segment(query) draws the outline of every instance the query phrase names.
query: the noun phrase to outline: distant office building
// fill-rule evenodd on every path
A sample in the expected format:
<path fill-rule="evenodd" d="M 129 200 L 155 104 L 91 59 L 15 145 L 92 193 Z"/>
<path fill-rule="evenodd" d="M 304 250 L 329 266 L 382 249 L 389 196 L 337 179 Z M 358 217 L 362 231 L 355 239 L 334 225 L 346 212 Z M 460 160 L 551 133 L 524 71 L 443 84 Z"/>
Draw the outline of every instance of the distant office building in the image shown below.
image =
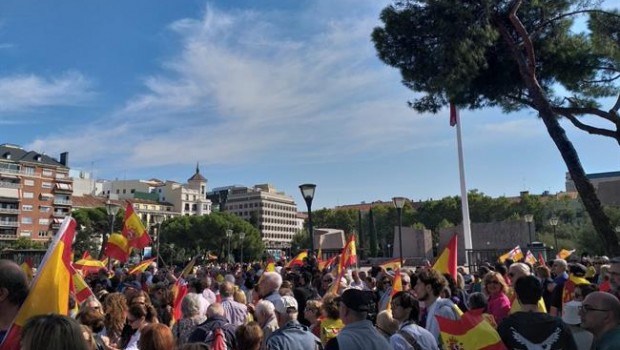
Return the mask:
<path fill-rule="evenodd" d="M 103 183 L 102 190 L 99 195 L 111 198 L 126 199 L 140 199 L 155 202 L 171 204 L 173 208 L 172 212 L 177 212 L 181 215 L 207 215 L 211 213 L 211 201 L 206 197 L 207 191 L 207 179 L 200 174 L 199 168 L 197 165 L 195 174 L 189 178 L 187 183 L 183 184 L 173 181 L 162 181 L 157 179 L 143 180 L 122 180 L 108 181 Z"/>
<path fill-rule="evenodd" d="M 616 171 L 614 172 L 609 172 L 586 174 L 587 178 L 589 179 L 596 191 L 598 197 L 602 204 L 605 205 L 620 206 L 620 171 Z M 567 192 L 577 192 L 576 187 L 568 171 L 566 174 L 566 182 L 565 184 Z"/>
<path fill-rule="evenodd" d="M 93 178 L 92 173 L 73 169 L 71 169 L 69 174 L 73 181 L 73 197 L 78 197 L 86 195 L 96 195 L 103 191 L 103 182 Z"/>
<path fill-rule="evenodd" d="M 73 181 L 69 174 L 68 161 L 68 152 L 61 153 L 59 161 L 44 154 L 33 151 L 28 151 L 16 145 L 2 144 L 0 148 L 0 241 L 8 241 L 23 237 L 48 242 L 59 227 L 62 221 L 71 211 L 72 203 Z"/>
<path fill-rule="evenodd" d="M 225 206 L 226 211 L 233 213 L 255 225 L 260 230 L 263 240 L 268 248 L 289 248 L 291 240 L 299 228 L 299 222 L 297 218 L 297 208 L 293 198 L 282 192 L 278 192 L 272 185 L 266 184 L 262 184 L 251 187 L 235 186 L 230 189 Z"/>
<path fill-rule="evenodd" d="M 148 228 L 155 223 L 155 216 L 161 216 L 163 220 L 182 215 L 178 212 L 175 212 L 172 203 L 154 201 L 136 198 L 126 199 L 111 199 L 107 197 L 87 195 L 83 196 L 75 197 L 73 199 L 73 209 L 84 209 L 101 208 L 105 207 L 108 201 L 125 209 L 128 202 L 132 203 L 134 210 L 145 226 Z"/>

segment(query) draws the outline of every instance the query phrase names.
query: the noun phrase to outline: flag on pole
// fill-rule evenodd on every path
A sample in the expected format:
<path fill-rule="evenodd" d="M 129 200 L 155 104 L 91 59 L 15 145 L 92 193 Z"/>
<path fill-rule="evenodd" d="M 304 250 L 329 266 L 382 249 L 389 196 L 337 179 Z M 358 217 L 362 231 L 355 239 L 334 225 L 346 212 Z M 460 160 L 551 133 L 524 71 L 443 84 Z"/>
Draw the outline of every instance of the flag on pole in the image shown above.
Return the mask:
<path fill-rule="evenodd" d="M 110 258 L 113 258 L 122 262 L 127 262 L 129 258 L 131 251 L 131 247 L 127 238 L 121 234 L 114 233 L 109 236 L 107 244 L 105 250 L 105 255 Z"/>
<path fill-rule="evenodd" d="M 33 275 L 33 268 L 32 257 L 27 257 L 24 261 L 20 266 L 23 271 L 25 272 L 29 282 L 31 282 L 34 276 Z"/>
<path fill-rule="evenodd" d="M 289 267 L 298 266 L 302 266 L 304 263 L 303 259 L 304 260 L 308 255 L 308 251 L 306 250 L 303 251 L 296 255 L 297 256 L 287 263 L 286 267 L 291 268 Z"/>
<path fill-rule="evenodd" d="M 519 261 L 524 258 L 524 256 L 521 250 L 520 246 L 517 246 L 511 250 L 498 258 L 498 260 L 502 263 L 503 263 L 508 259 L 510 259 L 516 262 Z"/>
<path fill-rule="evenodd" d="M 179 277 L 180 278 L 187 279 L 187 278 L 191 273 L 193 269 L 196 262 L 198 256 L 194 256 L 191 261 L 187 264 L 180 274 Z"/>
<path fill-rule="evenodd" d="M 539 251 L 538 260 L 539 264 L 542 266 L 546 266 L 546 263 L 544 258 L 541 251 L 540 253 Z"/>
<path fill-rule="evenodd" d="M 450 103 L 450 126 L 454 127 L 457 124 L 458 120 L 458 111 L 456 107 L 453 103 Z"/>
<path fill-rule="evenodd" d="M 0 349 L 19 349 L 19 343 L 21 336 L 21 330 L 28 320 L 34 316 L 53 313 L 67 315 L 69 311 L 69 298 L 72 281 L 71 265 L 72 243 L 75 236 L 76 221 L 71 217 L 66 217 L 49 247 L 39 267 L 37 274 L 32 282 L 30 290 L 4 340 L 0 346 Z"/>
<path fill-rule="evenodd" d="M 175 323 L 179 321 L 182 317 L 182 311 L 181 307 L 183 298 L 188 294 L 188 288 L 187 284 L 181 284 L 181 279 L 178 279 L 175 283 L 172 288 L 173 300 L 173 322 Z"/>
<path fill-rule="evenodd" d="M 451 349 L 468 349 L 491 350 L 504 350 L 506 349 L 499 335 L 491 323 L 483 317 L 482 309 L 476 309 L 463 314 L 459 320 L 453 320 L 439 316 L 435 316 L 439 326 L 440 334 L 444 348 Z"/>
<path fill-rule="evenodd" d="M 92 258 L 88 252 L 85 252 L 82 258 L 78 260 L 73 263 L 73 267 L 84 272 L 93 272 L 97 271 L 102 268 L 107 268 L 107 261 L 103 261 Z"/>
<path fill-rule="evenodd" d="M 122 232 L 122 235 L 127 238 L 129 246 L 139 249 L 143 248 L 149 245 L 151 241 L 149 234 L 139 217 L 135 212 L 132 204 L 128 202 L 126 208 Z"/>
<path fill-rule="evenodd" d="M 390 269 L 394 270 L 402 268 L 401 267 L 401 263 L 399 258 L 397 258 L 388 261 L 378 266 L 382 267 L 387 270 Z"/>
<path fill-rule="evenodd" d="M 563 249 L 556 255 L 556 259 L 562 259 L 564 260 L 577 250 L 575 249 L 569 250 Z"/>
<path fill-rule="evenodd" d="M 457 234 L 454 234 L 434 264 L 432 268 L 437 271 L 441 273 L 449 273 L 456 281 L 457 277 Z"/>
<path fill-rule="evenodd" d="M 343 270 L 352 265 L 356 264 L 357 260 L 356 248 L 355 239 L 355 235 L 350 235 L 344 248 L 341 255 L 340 262 L 338 268 L 339 274 Z"/>
<path fill-rule="evenodd" d="M 335 263 L 339 262 L 339 259 L 340 255 L 335 255 L 330 258 L 326 260 L 319 260 L 318 265 L 320 271 L 322 271 L 327 268 L 328 269 L 330 269 Z"/>
<path fill-rule="evenodd" d="M 392 284 L 392 289 L 388 300 L 387 307 L 388 310 L 391 310 L 391 303 L 394 296 L 394 295 L 403 290 L 402 277 L 401 278 L 400 267 L 395 270 L 394 278 Z"/>
<path fill-rule="evenodd" d="M 265 268 L 265 272 L 274 272 L 276 271 L 275 267 L 275 263 L 274 259 L 270 257 L 271 258 L 268 258 L 266 267 Z"/>
<path fill-rule="evenodd" d="M 144 272 L 157 258 L 150 258 L 152 259 L 147 259 L 142 261 L 132 268 L 129 272 L 130 275 Z"/>
<path fill-rule="evenodd" d="M 537 260 L 534 256 L 532 252 L 529 250 L 528 250 L 525 257 L 525 261 L 531 265 L 533 266 L 537 264 L 538 261 Z"/>
<path fill-rule="evenodd" d="M 94 296 L 93 292 L 80 274 L 77 270 L 73 269 L 72 277 L 73 281 L 72 290 L 76 298 L 77 304 L 80 304 L 87 300 L 89 297 Z"/>

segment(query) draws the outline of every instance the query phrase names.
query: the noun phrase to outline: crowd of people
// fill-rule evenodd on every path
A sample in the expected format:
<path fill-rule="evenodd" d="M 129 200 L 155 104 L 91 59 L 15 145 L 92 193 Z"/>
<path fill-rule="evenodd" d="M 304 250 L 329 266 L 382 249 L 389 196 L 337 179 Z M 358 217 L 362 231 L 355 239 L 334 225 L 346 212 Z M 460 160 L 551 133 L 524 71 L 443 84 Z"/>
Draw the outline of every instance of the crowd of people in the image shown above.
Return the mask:
<path fill-rule="evenodd" d="M 105 268 L 85 277 L 95 294 L 80 305 L 71 305 L 69 315 L 41 315 L 30 318 L 21 331 L 20 349 L 107 350 L 125 349 L 156 350 L 184 349 L 253 350 L 312 350 L 316 349 L 369 350 L 440 349 L 457 348 L 448 344 L 436 316 L 458 321 L 466 312 L 480 312 L 507 349 L 620 349 L 620 260 L 597 257 L 574 262 L 556 259 L 548 266 L 532 266 L 523 262 L 484 264 L 473 272 L 459 266 L 458 275 L 443 274 L 427 266 L 392 270 L 379 266 L 350 270 L 345 273 L 318 269 L 314 261 L 306 259 L 302 265 L 291 267 L 277 266 L 274 271 L 265 271 L 264 264 L 206 264 L 197 266 L 182 281 L 189 290 L 180 303 L 181 317 L 175 317 L 174 289 L 181 268 L 151 266 L 141 274 L 129 274 L 127 269 L 117 267 L 111 275 Z M 0 260 L 0 340 L 5 338 L 20 307 L 28 294 L 28 280 L 22 269 L 12 261 Z"/>

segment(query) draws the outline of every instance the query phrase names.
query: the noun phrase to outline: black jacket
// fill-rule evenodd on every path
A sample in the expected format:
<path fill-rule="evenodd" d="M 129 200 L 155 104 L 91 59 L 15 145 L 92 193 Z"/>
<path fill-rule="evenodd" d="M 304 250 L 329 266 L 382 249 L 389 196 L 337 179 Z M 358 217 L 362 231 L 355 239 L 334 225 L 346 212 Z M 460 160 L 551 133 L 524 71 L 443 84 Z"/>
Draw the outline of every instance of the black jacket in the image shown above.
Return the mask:
<path fill-rule="evenodd" d="M 228 350 L 229 349 L 236 349 L 237 345 L 236 341 L 235 332 L 237 327 L 227 322 L 224 316 L 213 316 L 198 326 L 197 327 L 190 336 L 188 342 L 190 343 L 197 342 L 210 344 L 213 339 L 214 331 L 219 328 L 223 330 Z"/>

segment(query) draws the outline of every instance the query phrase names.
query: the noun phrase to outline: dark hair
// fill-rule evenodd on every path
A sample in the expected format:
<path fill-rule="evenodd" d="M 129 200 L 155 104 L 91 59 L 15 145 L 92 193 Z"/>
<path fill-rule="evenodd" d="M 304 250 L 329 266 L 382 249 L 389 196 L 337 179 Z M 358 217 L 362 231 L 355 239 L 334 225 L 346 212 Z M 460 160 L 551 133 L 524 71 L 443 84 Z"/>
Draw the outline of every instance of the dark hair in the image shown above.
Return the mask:
<path fill-rule="evenodd" d="M 257 322 L 251 322 L 246 325 L 240 325 L 235 332 L 235 336 L 237 341 L 237 349 L 248 349 L 246 350 L 258 349 L 260 348 L 264 335 L 262 330 L 260 326 Z"/>
<path fill-rule="evenodd" d="M 11 261 L 2 259 L 4 260 L 0 260 L 0 288 L 5 288 L 9 291 L 8 300 L 12 305 L 20 305 L 24 302 L 28 295 L 29 289 L 29 285 L 26 274 L 24 272 L 18 265 Z"/>
<path fill-rule="evenodd" d="M 508 270 L 507 266 L 505 264 L 499 263 L 494 266 L 495 267 L 495 271 L 498 272 L 504 276 L 507 274 Z"/>
<path fill-rule="evenodd" d="M 581 290 L 582 298 L 584 298 L 589 294 L 593 292 L 599 291 L 598 286 L 594 284 L 589 284 L 583 283 L 585 284 L 579 284 L 575 286 L 575 288 L 579 288 Z"/>
<path fill-rule="evenodd" d="M 153 324 L 150 324 L 140 331 L 141 333 L 139 344 L 139 350 L 165 350 L 174 349 L 175 345 L 175 341 L 172 332 L 169 327 L 163 324 L 157 323 Z"/>
<path fill-rule="evenodd" d="M 321 307 L 321 309 L 325 310 L 327 317 L 335 320 L 339 318 L 339 308 L 338 304 L 335 300 L 337 296 L 333 294 L 329 293 L 324 297 Z"/>
<path fill-rule="evenodd" d="M 529 275 L 518 278 L 515 284 L 515 291 L 519 300 L 521 304 L 528 305 L 537 305 L 543 294 L 541 281 L 536 277 L 532 275 Z"/>
<path fill-rule="evenodd" d="M 419 318 L 420 310 L 419 301 L 412 296 L 412 295 L 407 292 L 403 291 L 399 291 L 393 296 L 392 300 L 398 300 L 401 307 L 405 309 L 411 308 L 408 318 L 408 320 L 417 322 Z"/>
<path fill-rule="evenodd" d="M 473 310 L 474 309 L 483 309 L 483 312 L 487 312 L 488 302 L 487 298 L 483 293 L 479 292 L 475 292 L 471 294 L 470 293 L 468 300 L 468 307 Z"/>
<path fill-rule="evenodd" d="M 102 331 L 105 327 L 104 320 L 105 316 L 100 312 L 94 309 L 88 308 L 80 311 L 76 317 L 76 320 L 82 324 L 88 326 L 94 333 L 98 333 Z"/>
<path fill-rule="evenodd" d="M 37 350 L 41 349 L 54 350 L 90 350 L 84 338 L 80 325 L 74 320 L 66 316 L 55 314 L 44 315 L 34 316 L 28 320 L 22 331 L 21 344 L 21 349 L 26 350 Z"/>
<path fill-rule="evenodd" d="M 195 290 L 197 294 L 201 294 L 204 290 L 206 288 L 206 284 L 203 281 L 203 280 L 196 278 L 192 278 L 189 283 L 189 287 L 194 289 Z"/>
<path fill-rule="evenodd" d="M 418 281 L 420 281 L 426 285 L 431 285 L 432 290 L 434 295 L 436 296 L 440 295 L 441 291 L 448 285 L 448 283 L 443 275 L 439 272 L 433 269 L 423 269 L 418 275 Z"/>

